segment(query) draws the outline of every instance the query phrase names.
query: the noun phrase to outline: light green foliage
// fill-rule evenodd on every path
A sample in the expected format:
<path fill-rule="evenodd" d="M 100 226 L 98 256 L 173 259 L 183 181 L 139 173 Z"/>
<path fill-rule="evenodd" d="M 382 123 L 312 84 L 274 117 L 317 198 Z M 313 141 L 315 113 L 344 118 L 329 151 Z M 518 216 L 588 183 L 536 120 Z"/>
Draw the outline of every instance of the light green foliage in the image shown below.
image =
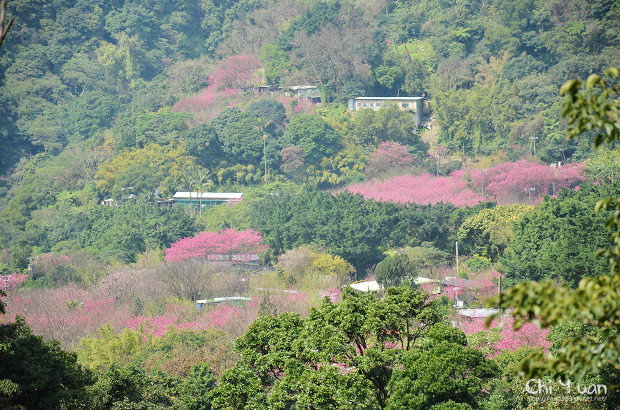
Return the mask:
<path fill-rule="evenodd" d="M 351 145 L 329 158 L 324 157 L 319 166 L 313 166 L 311 165 L 307 168 L 308 182 L 315 183 L 320 186 L 340 186 L 338 185 L 360 182 L 365 178 L 364 172 L 366 156 L 363 152 L 362 147 Z"/>
<path fill-rule="evenodd" d="M 533 211 L 534 207 L 530 205 L 524 205 L 500 206 L 482 210 L 478 213 L 469 217 L 463 222 L 459 229 L 457 237 L 460 245 L 468 252 L 485 255 L 495 260 L 502 255 L 504 250 L 509 243 L 513 233 L 513 225 L 520 220 L 522 216 Z"/>
<path fill-rule="evenodd" d="M 333 104 L 325 105 L 317 109 L 317 114 L 321 116 L 341 135 L 345 138 L 349 136 L 353 122 L 350 113 L 345 104 L 331 103 Z M 350 149 L 352 147 L 346 147 Z"/>
<path fill-rule="evenodd" d="M 247 165 L 237 164 L 233 166 L 224 168 L 220 168 L 217 172 L 217 179 L 220 184 L 228 184 L 245 186 L 258 184 L 262 181 L 264 181 L 264 173 L 261 168 L 253 165 Z"/>
<path fill-rule="evenodd" d="M 421 156 L 425 150 L 420 145 L 420 137 L 417 133 L 417 128 L 412 114 L 401 109 L 391 104 L 383 107 L 376 111 L 371 109 L 360 110 L 356 115 L 353 131 L 353 135 L 357 143 L 362 145 L 368 150 L 373 149 L 382 142 L 387 141 L 393 141 L 405 145 L 415 147 Z"/>
<path fill-rule="evenodd" d="M 397 254 L 393 256 L 389 256 L 377 265 L 375 271 L 375 276 L 377 281 L 382 287 L 386 288 L 390 286 L 399 286 L 403 281 L 407 281 L 410 283 L 414 283 L 417 273 L 412 265 L 408 256 L 404 254 Z"/>
<path fill-rule="evenodd" d="M 509 84 L 498 80 L 506 59 L 491 57 L 489 62 L 482 61 L 477 68 L 480 72 L 477 77 L 476 85 L 466 90 L 438 90 L 434 93 L 435 97 L 434 102 L 435 112 L 440 128 L 439 142 L 454 151 L 467 155 L 483 153 L 487 155 L 498 151 L 502 143 L 506 143 L 511 131 L 509 126 L 518 116 L 517 107 L 519 103 Z"/>
<path fill-rule="evenodd" d="M 560 89 L 560 94 L 568 97 L 563 106 L 562 115 L 568 118 L 569 126 L 567 130 L 567 136 L 572 139 L 587 131 L 597 130 L 598 133 L 594 141 L 597 146 L 603 143 L 610 143 L 620 139 L 620 124 L 618 120 L 620 116 L 620 101 L 618 97 L 620 90 L 620 83 L 613 81 L 620 76 L 618 68 L 607 68 L 602 77 L 593 73 L 586 81 L 578 80 L 570 80 Z"/>
<path fill-rule="evenodd" d="M 419 59 L 423 61 L 428 61 L 434 56 L 434 52 L 432 46 L 428 41 L 418 40 L 410 40 L 404 44 L 400 44 L 395 46 L 395 54 L 400 55 L 406 55 L 413 59 Z"/>
<path fill-rule="evenodd" d="M 408 67 L 408 71 L 405 77 L 405 82 L 404 89 L 410 96 L 422 96 L 423 93 L 430 88 L 429 81 L 429 70 L 421 59 L 413 59 Z"/>
<path fill-rule="evenodd" d="M 210 368 L 224 369 L 229 367 L 233 358 L 228 345 L 229 341 L 222 332 L 210 329 L 205 331 L 181 330 L 170 329 L 160 337 L 154 337 L 144 325 L 138 330 L 125 329 L 119 334 L 109 324 L 100 329 L 100 335 L 82 339 L 82 348 L 78 353 L 81 362 L 90 368 L 98 371 L 99 377 L 97 383 L 90 388 L 96 408 L 107 408 L 114 403 L 131 402 L 138 404 L 151 403 L 185 409 L 210 409 L 211 391 L 215 386 L 215 375 Z"/>
<path fill-rule="evenodd" d="M 600 146 L 589 159 L 585 161 L 585 170 L 587 175 L 595 181 L 606 182 L 610 182 L 612 183 L 618 179 L 620 175 L 620 151 L 616 149 L 610 149 L 605 146 Z"/>
<path fill-rule="evenodd" d="M 161 196 L 172 196 L 179 188 L 189 189 L 189 183 L 183 184 L 184 171 L 191 165 L 191 158 L 186 156 L 183 147 L 172 144 L 167 147 L 153 144 L 140 149 L 134 148 L 123 152 L 112 160 L 101 165 L 94 178 L 97 182 L 97 187 L 101 193 L 107 196 L 111 195 L 118 200 L 125 199 L 132 194 L 152 197 L 156 188 L 160 190 Z"/>
<path fill-rule="evenodd" d="M 141 83 L 141 61 L 144 57 L 143 43 L 137 34 L 130 36 L 124 32 L 114 35 L 117 44 L 105 42 L 96 50 L 98 61 L 106 70 L 106 80 L 116 83 L 117 87 L 123 87 L 128 86 L 132 88 L 138 87 Z"/>
<path fill-rule="evenodd" d="M 286 73 L 290 66 L 287 53 L 276 45 L 272 44 L 266 44 L 260 48 L 260 60 L 265 67 L 265 77 L 268 85 L 279 85 L 282 75 Z"/>
<path fill-rule="evenodd" d="M 402 80 L 403 73 L 400 67 L 396 66 L 391 66 L 383 65 L 377 68 L 376 67 L 374 74 L 376 79 L 379 84 L 388 89 L 392 89 L 396 83 L 401 84 Z"/>
<path fill-rule="evenodd" d="M 80 343 L 82 347 L 78 352 L 78 356 L 82 364 L 90 369 L 104 371 L 113 365 L 119 366 L 123 366 L 129 363 L 133 358 L 136 355 L 147 346 L 152 343 L 153 335 L 143 328 L 138 331 L 128 329 L 124 329 L 119 335 L 110 324 L 108 324 L 99 329 L 99 335 L 82 339 Z"/>
<path fill-rule="evenodd" d="M 312 289 L 328 287 L 334 286 L 339 287 L 348 280 L 349 276 L 356 271 L 351 264 L 338 255 L 334 256 L 317 249 L 312 250 L 310 246 L 303 246 L 296 249 L 290 250 L 279 256 L 277 268 L 277 276 L 282 279 L 283 284 L 289 286 L 294 284 L 297 289 Z"/>

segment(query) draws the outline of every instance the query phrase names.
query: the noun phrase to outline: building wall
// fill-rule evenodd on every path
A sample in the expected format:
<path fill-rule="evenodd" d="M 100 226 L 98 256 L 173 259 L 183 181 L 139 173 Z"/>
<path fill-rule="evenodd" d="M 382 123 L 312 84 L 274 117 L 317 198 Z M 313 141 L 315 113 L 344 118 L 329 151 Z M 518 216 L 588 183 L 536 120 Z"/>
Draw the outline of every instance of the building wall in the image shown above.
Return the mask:
<path fill-rule="evenodd" d="M 423 109 L 423 99 L 415 97 L 416 98 L 406 97 L 401 98 L 395 97 L 378 98 L 376 97 L 359 97 L 357 98 L 349 99 L 348 104 L 348 109 L 351 111 L 357 111 L 365 108 L 369 108 L 374 110 L 378 110 L 386 105 L 390 103 L 396 105 L 403 110 L 407 110 L 413 113 L 416 125 L 420 126 Z"/>

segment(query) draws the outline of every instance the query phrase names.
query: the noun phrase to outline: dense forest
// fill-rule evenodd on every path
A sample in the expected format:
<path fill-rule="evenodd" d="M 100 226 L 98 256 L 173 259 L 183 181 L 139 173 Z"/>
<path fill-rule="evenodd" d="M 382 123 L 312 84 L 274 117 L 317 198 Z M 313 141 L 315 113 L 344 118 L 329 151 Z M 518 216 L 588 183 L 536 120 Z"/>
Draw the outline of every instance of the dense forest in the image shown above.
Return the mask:
<path fill-rule="evenodd" d="M 616 406 L 618 323 L 615 309 L 592 305 L 593 316 L 576 313 L 597 300 L 614 300 L 599 295 L 620 279 L 594 279 L 615 271 L 618 247 L 604 253 L 619 222 L 616 202 L 599 199 L 620 197 L 618 135 L 618 72 L 603 70 L 620 66 L 620 3 L 613 0 L 420 0 L 403 1 L 295 0 L 158 1 L 8 0 L 5 20 L 14 19 L 0 47 L 0 270 L 4 295 L 0 323 L 0 407 L 14 408 L 347 409 L 479 409 L 555 408 L 564 390 L 557 380 L 542 405 L 512 370 L 519 369 L 532 376 L 549 364 L 550 378 L 567 372 L 583 385 L 610 386 L 605 402 L 581 401 L 578 389 L 568 395 L 584 409 Z M 458 315 L 457 300 L 479 309 L 499 290 L 509 291 L 490 300 L 489 307 L 517 307 L 507 326 L 489 328 Z M 166 206 L 176 192 L 243 192 L 243 200 L 213 207 Z M 353 97 L 422 97 L 422 122 L 396 104 L 350 112 L 347 102 Z M 585 374 L 546 359 L 584 352 L 593 364 Z M 381 297 L 357 293 L 344 285 L 373 278 L 382 286 Z M 317 87 L 312 99 L 295 92 L 298 87 Z M 236 297 L 232 303 L 215 303 L 218 297 Z M 586 340 L 601 342 L 596 355 Z M 584 83 L 566 81 L 600 74 Z M 445 281 L 435 294 L 433 283 Z"/>

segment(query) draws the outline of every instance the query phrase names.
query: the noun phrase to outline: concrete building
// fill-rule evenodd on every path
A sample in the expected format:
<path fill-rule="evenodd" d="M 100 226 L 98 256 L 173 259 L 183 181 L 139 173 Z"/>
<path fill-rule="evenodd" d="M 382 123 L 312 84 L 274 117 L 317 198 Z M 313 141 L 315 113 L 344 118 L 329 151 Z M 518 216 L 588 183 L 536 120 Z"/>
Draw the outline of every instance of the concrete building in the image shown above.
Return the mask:
<path fill-rule="evenodd" d="M 299 98 L 306 98 L 310 100 L 315 104 L 321 103 L 321 93 L 317 86 L 289 86 L 286 94 L 296 96 Z"/>
<path fill-rule="evenodd" d="M 394 104 L 400 108 L 411 112 L 414 116 L 415 121 L 417 126 L 421 125 L 423 109 L 423 97 L 359 97 L 355 98 L 348 99 L 348 110 L 352 111 L 356 111 L 367 108 L 377 110 L 389 103 Z"/>

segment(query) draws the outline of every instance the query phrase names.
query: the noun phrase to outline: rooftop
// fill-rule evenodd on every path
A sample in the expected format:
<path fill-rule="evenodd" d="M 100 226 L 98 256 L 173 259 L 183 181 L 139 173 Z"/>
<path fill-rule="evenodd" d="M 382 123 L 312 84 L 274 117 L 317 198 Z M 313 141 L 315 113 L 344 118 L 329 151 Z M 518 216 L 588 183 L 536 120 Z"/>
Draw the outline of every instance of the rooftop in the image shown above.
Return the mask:
<path fill-rule="evenodd" d="M 361 96 L 363 97 L 356 97 L 353 99 L 358 100 L 362 100 L 360 99 L 369 100 L 378 100 L 382 101 L 389 100 L 399 100 L 416 101 L 421 100 L 425 97 L 365 97 Z"/>
<path fill-rule="evenodd" d="M 176 192 L 172 199 L 190 199 L 188 198 L 195 199 L 214 199 L 212 200 L 221 199 L 241 199 L 244 194 L 242 193 L 222 193 L 206 192 L 202 193 L 196 192 Z"/>

